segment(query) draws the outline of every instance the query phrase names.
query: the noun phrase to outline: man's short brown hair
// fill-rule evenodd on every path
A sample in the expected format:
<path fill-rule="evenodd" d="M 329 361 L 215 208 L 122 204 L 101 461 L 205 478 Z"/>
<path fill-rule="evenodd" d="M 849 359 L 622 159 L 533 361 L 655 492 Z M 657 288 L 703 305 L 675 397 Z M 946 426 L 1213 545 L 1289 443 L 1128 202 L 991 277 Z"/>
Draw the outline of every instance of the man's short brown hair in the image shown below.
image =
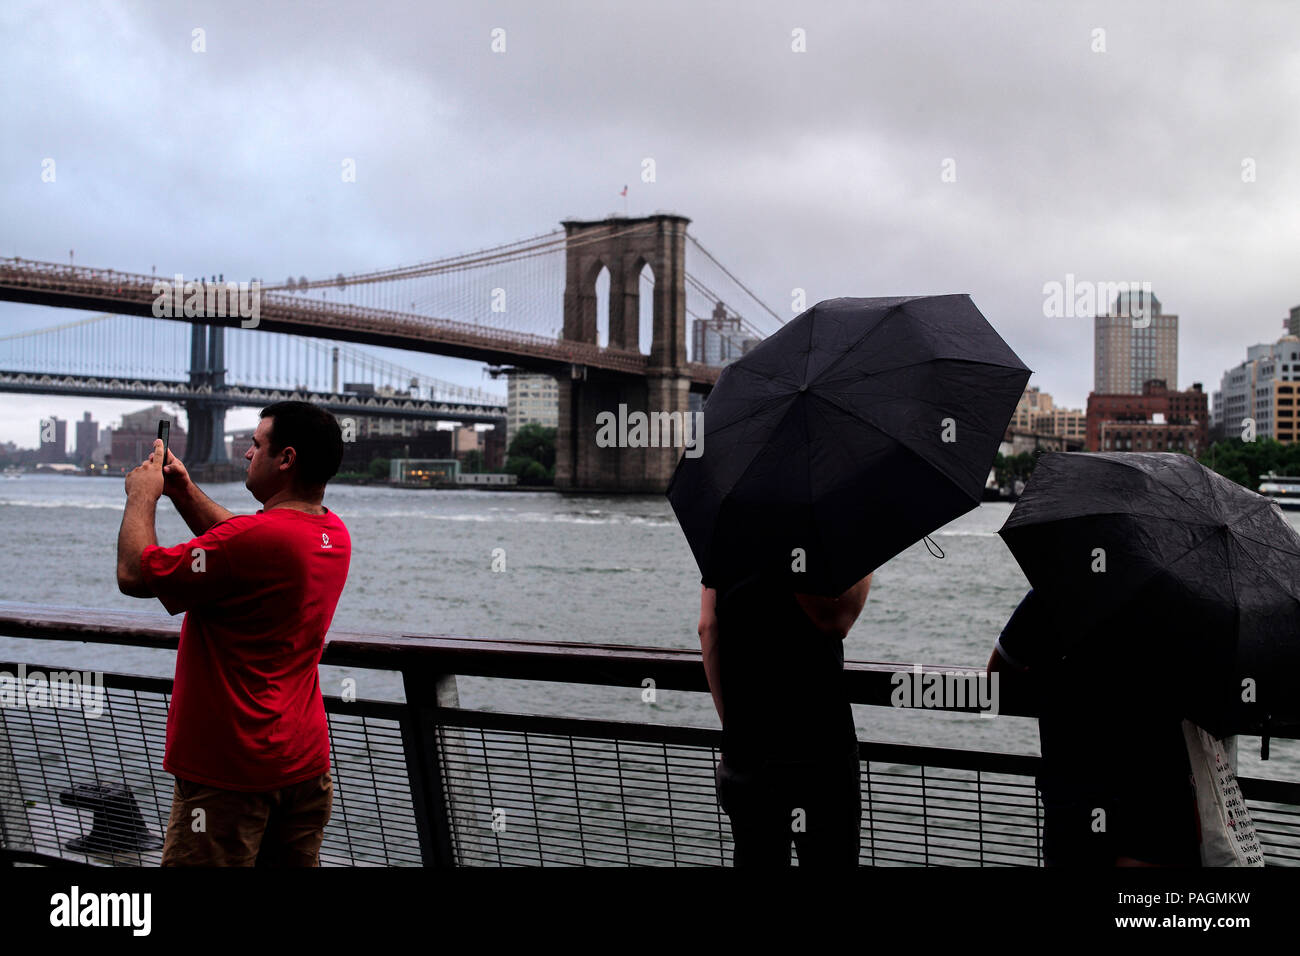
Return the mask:
<path fill-rule="evenodd" d="M 310 403 L 299 401 L 281 401 L 263 408 L 259 415 L 272 418 L 270 430 L 270 451 L 274 453 L 289 447 L 294 448 L 296 454 L 297 480 L 301 486 L 313 488 L 325 485 L 339 471 L 343 453 L 342 431 L 336 419 L 330 412 Z"/>

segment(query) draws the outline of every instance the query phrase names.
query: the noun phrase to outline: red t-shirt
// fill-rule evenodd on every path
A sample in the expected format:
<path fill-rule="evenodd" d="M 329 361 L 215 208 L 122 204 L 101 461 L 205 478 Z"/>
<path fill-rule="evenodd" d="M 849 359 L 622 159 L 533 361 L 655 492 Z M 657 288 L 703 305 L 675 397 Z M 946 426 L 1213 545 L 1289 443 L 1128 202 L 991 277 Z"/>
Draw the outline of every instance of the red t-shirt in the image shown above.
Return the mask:
<path fill-rule="evenodd" d="M 147 546 L 140 561 L 145 580 L 171 615 L 185 610 L 167 727 L 164 769 L 179 778 L 225 789 L 253 792 L 277 789 L 321 775 L 329 770 L 329 738 L 317 671 L 324 641 L 344 585 L 350 561 L 350 537 L 336 513 L 314 515 L 284 507 L 249 515 L 233 516 L 188 542 L 169 548 Z"/>

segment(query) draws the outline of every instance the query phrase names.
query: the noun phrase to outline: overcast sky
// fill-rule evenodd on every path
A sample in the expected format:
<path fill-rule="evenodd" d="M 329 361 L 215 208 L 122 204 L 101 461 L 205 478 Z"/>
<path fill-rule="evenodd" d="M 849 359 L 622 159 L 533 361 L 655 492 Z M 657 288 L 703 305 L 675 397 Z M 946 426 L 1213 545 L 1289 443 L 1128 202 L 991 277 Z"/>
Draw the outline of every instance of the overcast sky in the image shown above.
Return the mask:
<path fill-rule="evenodd" d="M 0 255 L 63 261 L 141 272 L 320 277 L 431 259 L 545 232 L 567 217 L 597 218 L 624 208 L 617 192 L 628 183 L 631 215 L 669 209 L 692 218 L 691 232 L 775 308 L 788 314 L 794 287 L 809 298 L 967 292 L 1058 402 L 1081 407 L 1092 384 L 1091 319 L 1044 316 L 1045 282 L 1148 280 L 1167 311 L 1180 315 L 1180 388 L 1201 380 L 1210 392 L 1250 344 L 1277 339 L 1288 310 L 1300 302 L 1300 4 L 1289 2 L 953 3 L 666 2 L 200 3 L 6 3 L 0 13 Z M 41 414 L 76 418 L 88 407 L 105 423 L 143 403 L 0 396 L 0 438 L 33 447 Z M 76 313 L 0 303 L 0 333 L 66 322 Z M 481 386 L 481 365 L 445 360 L 411 361 L 444 377 Z M 356 183 L 342 182 L 341 160 L 356 159 Z M 644 158 L 655 160 L 656 182 L 639 181 Z M 41 181 L 44 159 L 56 160 L 56 182 Z M 493 29 L 504 29 L 505 52 L 493 52 Z M 194 29 L 202 29 L 206 52 L 193 53 Z"/>

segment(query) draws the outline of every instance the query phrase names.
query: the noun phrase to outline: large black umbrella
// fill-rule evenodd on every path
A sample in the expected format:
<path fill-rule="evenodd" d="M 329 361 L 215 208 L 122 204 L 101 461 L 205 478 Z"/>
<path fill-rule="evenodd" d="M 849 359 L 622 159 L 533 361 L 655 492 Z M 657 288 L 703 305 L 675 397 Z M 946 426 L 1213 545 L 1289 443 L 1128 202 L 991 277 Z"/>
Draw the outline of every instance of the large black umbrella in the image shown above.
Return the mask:
<path fill-rule="evenodd" d="M 922 537 L 979 504 L 998 447 L 1030 372 L 965 295 L 838 299 L 819 302 L 724 369 L 704 408 L 702 454 L 681 459 L 667 492 L 706 581 L 718 587 L 756 570 L 785 575 L 797 591 L 834 596 Z"/>
<path fill-rule="evenodd" d="M 1110 692 L 1162 695 L 1181 707 L 1184 715 L 1219 736 L 1294 724 L 1300 715 L 1300 536 L 1273 502 L 1207 469 L 1187 455 L 1172 453 L 1058 453 L 1041 456 L 1023 495 L 1000 532 L 1045 606 L 1052 610 L 1060 626 L 1038 636 L 1044 658 L 1059 657 L 1087 642 L 1104 647 L 1107 673 L 1098 675 L 1100 704 Z"/>

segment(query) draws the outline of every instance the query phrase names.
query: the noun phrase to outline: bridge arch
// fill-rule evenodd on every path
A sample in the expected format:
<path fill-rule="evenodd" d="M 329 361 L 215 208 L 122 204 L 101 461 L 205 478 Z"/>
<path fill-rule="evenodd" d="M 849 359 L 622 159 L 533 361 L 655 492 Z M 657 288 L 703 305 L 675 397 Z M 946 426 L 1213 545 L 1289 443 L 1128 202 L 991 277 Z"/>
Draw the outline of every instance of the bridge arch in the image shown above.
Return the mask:
<path fill-rule="evenodd" d="M 650 353 L 653 339 L 654 291 L 656 287 L 654 266 L 643 256 L 638 256 L 634 261 L 625 281 L 624 313 L 635 330 L 629 337 L 635 345 L 636 350 L 645 355 Z"/>
<path fill-rule="evenodd" d="M 686 363 L 685 254 L 687 218 L 669 213 L 637 218 L 614 217 L 595 221 L 564 220 L 566 235 L 566 277 L 563 336 L 565 340 L 597 345 L 595 280 L 602 266 L 610 269 L 608 348 L 641 352 L 639 276 L 647 265 L 654 278 L 649 352 L 652 365 L 662 370 L 678 368 Z"/>
<path fill-rule="evenodd" d="M 591 278 L 586 293 L 595 311 L 595 343 L 603 348 L 610 345 L 611 290 L 613 285 L 612 272 L 602 261 L 596 260 L 591 266 L 595 274 Z"/>
<path fill-rule="evenodd" d="M 635 412 L 683 414 L 689 411 L 690 370 L 687 366 L 685 272 L 686 217 L 665 213 L 639 218 L 612 217 L 595 221 L 567 220 L 563 340 L 650 357 L 643 377 L 613 376 L 576 364 L 560 380 L 560 400 L 555 481 L 561 489 L 642 492 L 663 492 L 682 451 L 676 447 L 603 447 L 596 445 L 596 418 L 603 413 Z M 608 294 L 608 338 L 598 326 L 598 307 L 595 279 L 607 267 L 610 278 Z M 652 282 L 648 306 L 643 307 L 642 278 L 647 269 Z"/>

